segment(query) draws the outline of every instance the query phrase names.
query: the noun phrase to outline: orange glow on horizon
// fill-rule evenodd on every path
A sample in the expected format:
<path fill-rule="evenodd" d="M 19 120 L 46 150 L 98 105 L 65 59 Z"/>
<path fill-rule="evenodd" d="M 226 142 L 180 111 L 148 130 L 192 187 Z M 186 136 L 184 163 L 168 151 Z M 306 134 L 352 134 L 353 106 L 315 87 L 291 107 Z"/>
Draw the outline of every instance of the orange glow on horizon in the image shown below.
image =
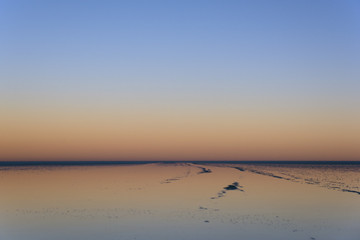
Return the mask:
<path fill-rule="evenodd" d="M 360 130 L 356 128 L 356 119 L 345 122 L 341 119 L 313 113 L 311 118 L 303 113 L 292 113 L 274 112 L 270 114 L 265 111 L 253 113 L 241 113 L 214 111 L 179 111 L 168 109 L 162 112 L 155 109 L 146 114 L 142 111 L 114 112 L 97 109 L 97 115 L 90 111 L 58 111 L 54 114 L 50 114 L 45 111 L 39 111 L 35 114 L 23 116 L 19 113 L 5 115 L 13 118 L 3 118 L 1 125 L 3 134 L 0 139 L 0 160 L 7 160 L 360 160 Z"/>

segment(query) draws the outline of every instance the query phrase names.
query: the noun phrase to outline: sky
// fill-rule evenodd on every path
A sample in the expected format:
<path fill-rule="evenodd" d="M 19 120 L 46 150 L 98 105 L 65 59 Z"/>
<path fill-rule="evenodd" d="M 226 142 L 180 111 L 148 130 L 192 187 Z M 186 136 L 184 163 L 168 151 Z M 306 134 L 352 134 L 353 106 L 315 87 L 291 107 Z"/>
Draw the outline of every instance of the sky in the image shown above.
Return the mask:
<path fill-rule="evenodd" d="M 0 161 L 35 160 L 252 160 L 360 160 L 360 1 L 339 0 L 259 1 L 200 1 L 82 1 L 0 0 Z"/>

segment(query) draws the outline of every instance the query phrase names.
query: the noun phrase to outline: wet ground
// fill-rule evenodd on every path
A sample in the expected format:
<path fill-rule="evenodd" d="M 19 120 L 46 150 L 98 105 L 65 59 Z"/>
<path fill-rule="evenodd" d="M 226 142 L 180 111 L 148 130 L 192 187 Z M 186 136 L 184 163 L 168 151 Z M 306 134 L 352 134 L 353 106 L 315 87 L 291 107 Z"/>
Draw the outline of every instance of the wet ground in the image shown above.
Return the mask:
<path fill-rule="evenodd" d="M 145 164 L 106 166 L 56 166 L 0 167 L 0 239 L 13 240 L 102 239 L 106 240 L 121 239 L 200 239 L 267 239 L 272 240 L 291 239 L 326 240 L 339 239 L 360 240 L 360 165 L 258 164 L 234 164 L 153 163 Z"/>

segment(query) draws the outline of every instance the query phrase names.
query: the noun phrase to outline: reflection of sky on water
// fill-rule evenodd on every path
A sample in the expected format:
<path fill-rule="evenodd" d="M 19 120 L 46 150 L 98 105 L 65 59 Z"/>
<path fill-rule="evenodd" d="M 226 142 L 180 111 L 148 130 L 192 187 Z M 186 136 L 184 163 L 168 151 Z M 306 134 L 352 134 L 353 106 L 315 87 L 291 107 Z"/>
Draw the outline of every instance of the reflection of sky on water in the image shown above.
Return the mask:
<path fill-rule="evenodd" d="M 359 167 L 328 167 L 252 165 L 241 165 L 244 171 L 233 168 L 240 165 L 211 165 L 203 166 L 184 163 L 182 164 L 158 164 L 107 166 L 90 166 L 3 168 L 0 175 L 0 215 L 0 237 L 5 240 L 74 239 L 252 239 L 357 239 L 360 233 L 357 227 L 360 223 L 359 194 L 344 192 L 324 187 L 335 179 L 350 189 L 358 189 Z M 304 177 L 316 180 L 320 184 L 307 184 Z M 239 182 L 238 189 L 224 189 L 235 182 Z M 292 176 L 291 180 L 280 179 L 274 176 Z"/>

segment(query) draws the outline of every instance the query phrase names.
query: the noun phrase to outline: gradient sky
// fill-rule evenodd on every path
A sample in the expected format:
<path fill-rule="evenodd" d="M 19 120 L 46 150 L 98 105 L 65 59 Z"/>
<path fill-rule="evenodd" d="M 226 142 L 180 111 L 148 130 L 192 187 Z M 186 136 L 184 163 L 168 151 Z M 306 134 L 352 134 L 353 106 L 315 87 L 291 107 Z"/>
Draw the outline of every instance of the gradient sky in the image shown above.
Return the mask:
<path fill-rule="evenodd" d="M 360 160 L 360 1 L 337 0 L 299 1 L 130 1 L 31 1 L 1 0 L 0 8 L 0 160 L 246 160 Z"/>

